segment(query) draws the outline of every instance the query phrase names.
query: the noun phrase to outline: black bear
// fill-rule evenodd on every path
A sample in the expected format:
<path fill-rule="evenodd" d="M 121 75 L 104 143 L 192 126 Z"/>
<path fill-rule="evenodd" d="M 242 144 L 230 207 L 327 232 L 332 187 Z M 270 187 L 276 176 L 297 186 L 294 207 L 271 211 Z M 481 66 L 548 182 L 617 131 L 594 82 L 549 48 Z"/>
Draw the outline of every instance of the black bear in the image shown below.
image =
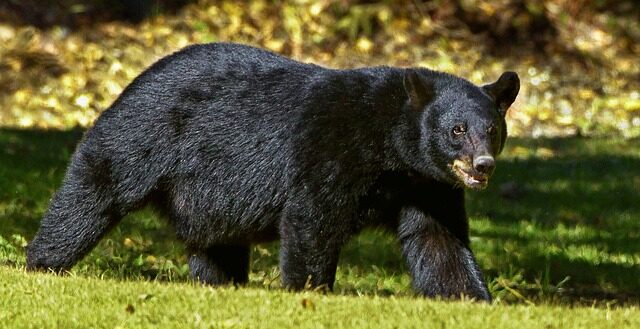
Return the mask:
<path fill-rule="evenodd" d="M 337 70 L 297 62 L 267 51 L 238 44 L 218 43 L 190 46 L 155 63 L 131 83 L 86 133 L 72 158 L 61 188 L 54 196 L 37 233 L 27 248 L 27 269 L 70 269 L 126 214 L 150 203 L 166 215 L 190 253 L 189 265 L 194 278 L 208 284 L 243 283 L 248 280 L 250 244 L 281 239 L 280 263 L 283 285 L 296 290 L 310 285 L 332 289 L 340 250 L 349 238 L 366 226 L 380 226 L 396 231 L 417 292 L 427 296 L 457 297 L 463 294 L 482 300 L 491 300 L 483 278 L 470 249 L 463 188 L 485 188 L 506 138 L 505 113 L 520 90 L 517 74 L 506 71 L 495 83 L 479 87 L 456 76 L 421 68 L 376 67 L 345 70 Z"/>

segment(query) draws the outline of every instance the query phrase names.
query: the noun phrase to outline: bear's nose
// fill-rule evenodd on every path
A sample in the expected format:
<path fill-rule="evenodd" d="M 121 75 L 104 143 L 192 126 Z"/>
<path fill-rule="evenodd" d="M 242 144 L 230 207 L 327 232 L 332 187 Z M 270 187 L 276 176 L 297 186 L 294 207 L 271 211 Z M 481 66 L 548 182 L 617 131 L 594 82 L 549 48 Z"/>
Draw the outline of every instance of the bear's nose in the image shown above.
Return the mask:
<path fill-rule="evenodd" d="M 473 162 L 473 166 L 475 170 L 481 173 L 486 174 L 490 174 L 493 170 L 495 167 L 495 161 L 493 157 L 491 156 L 486 155 L 482 155 L 475 158 L 474 158 Z"/>

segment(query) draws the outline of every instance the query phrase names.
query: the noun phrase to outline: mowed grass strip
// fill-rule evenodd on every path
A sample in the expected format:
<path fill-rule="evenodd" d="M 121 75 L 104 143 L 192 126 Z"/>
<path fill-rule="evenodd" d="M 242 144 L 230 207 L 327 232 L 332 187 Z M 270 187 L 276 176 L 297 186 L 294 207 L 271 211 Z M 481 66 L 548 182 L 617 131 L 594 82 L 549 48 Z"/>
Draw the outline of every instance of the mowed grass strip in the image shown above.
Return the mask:
<path fill-rule="evenodd" d="M 212 288 L 186 283 L 164 283 L 149 281 L 118 281 L 87 277 L 76 277 L 26 273 L 21 269 L 0 267 L 0 326 L 20 328 L 71 328 L 75 327 L 126 328 L 150 327 L 177 328 L 429 328 L 640 328 L 640 313 L 637 307 L 609 308 L 509 305 L 492 305 L 470 302 L 448 302 L 406 297 L 344 296 L 311 292 L 291 293 L 280 290 L 245 288 Z"/>

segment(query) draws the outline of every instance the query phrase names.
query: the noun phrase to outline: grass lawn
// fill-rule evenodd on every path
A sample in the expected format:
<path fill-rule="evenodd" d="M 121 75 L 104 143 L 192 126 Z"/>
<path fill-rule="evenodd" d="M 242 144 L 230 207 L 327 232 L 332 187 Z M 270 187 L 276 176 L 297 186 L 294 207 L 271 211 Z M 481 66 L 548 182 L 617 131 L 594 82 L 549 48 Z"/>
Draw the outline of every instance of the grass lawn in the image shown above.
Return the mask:
<path fill-rule="evenodd" d="M 14 269 L 0 268 L 0 326 L 23 328 L 81 327 L 122 328 L 140 327 L 179 328 L 380 328 L 620 328 L 640 328 L 640 312 L 637 307 L 615 308 L 569 308 L 556 305 L 490 305 L 468 302 L 448 302 L 406 297 L 353 296 L 332 294 L 327 296 L 311 292 L 295 293 L 250 287 L 241 289 L 204 287 L 182 282 L 168 283 L 128 280 L 103 279 L 86 276 L 58 277 L 42 274 L 26 274 Z"/>
<path fill-rule="evenodd" d="M 83 132 L 0 129 L 0 326 L 33 327 L 124 327 L 168 325 L 183 327 L 328 327 L 501 327 L 640 327 L 640 192 L 640 140 L 606 139 L 510 139 L 489 188 L 484 191 L 468 193 L 468 212 L 471 217 L 472 246 L 489 283 L 495 302 L 492 306 L 466 302 L 428 301 L 414 296 L 394 236 L 369 230 L 353 240 L 343 251 L 334 293 L 326 295 L 309 292 L 294 294 L 281 291 L 277 266 L 277 243 L 254 247 L 249 287 L 214 289 L 197 286 L 190 282 L 183 248 L 163 222 L 149 209 L 130 215 L 66 276 L 24 273 L 24 246 L 33 236 L 50 197 L 60 183 L 68 160 Z"/>

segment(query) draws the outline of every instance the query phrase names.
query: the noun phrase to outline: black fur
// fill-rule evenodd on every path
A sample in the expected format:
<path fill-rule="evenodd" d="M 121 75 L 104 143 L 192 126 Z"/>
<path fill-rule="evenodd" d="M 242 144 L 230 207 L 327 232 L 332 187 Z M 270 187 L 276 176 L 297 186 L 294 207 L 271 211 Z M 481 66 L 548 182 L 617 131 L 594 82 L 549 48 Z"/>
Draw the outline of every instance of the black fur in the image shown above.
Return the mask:
<path fill-rule="evenodd" d="M 485 301 L 491 298 L 470 249 L 462 186 L 481 187 L 484 177 L 468 166 L 476 155 L 497 156 L 507 135 L 503 115 L 515 97 L 519 85 L 516 74 L 508 73 L 495 84 L 480 88 L 458 77 L 425 69 L 379 67 L 350 70 L 334 70 L 297 62 L 266 51 L 242 45 L 220 43 L 191 46 L 159 61 L 133 81 L 111 107 L 101 115 L 75 151 L 61 189 L 55 194 L 38 232 L 26 251 L 28 269 L 69 269 L 98 243 L 99 239 L 126 214 L 150 202 L 164 211 L 191 253 L 190 263 L 193 278 L 212 284 L 247 282 L 250 244 L 281 238 L 281 274 L 285 286 L 299 290 L 306 285 L 332 287 L 341 246 L 353 235 L 368 225 L 384 226 L 397 231 L 417 291 L 427 296 L 458 296 L 462 293 Z M 451 133 L 456 125 L 466 128 L 463 134 Z"/>

